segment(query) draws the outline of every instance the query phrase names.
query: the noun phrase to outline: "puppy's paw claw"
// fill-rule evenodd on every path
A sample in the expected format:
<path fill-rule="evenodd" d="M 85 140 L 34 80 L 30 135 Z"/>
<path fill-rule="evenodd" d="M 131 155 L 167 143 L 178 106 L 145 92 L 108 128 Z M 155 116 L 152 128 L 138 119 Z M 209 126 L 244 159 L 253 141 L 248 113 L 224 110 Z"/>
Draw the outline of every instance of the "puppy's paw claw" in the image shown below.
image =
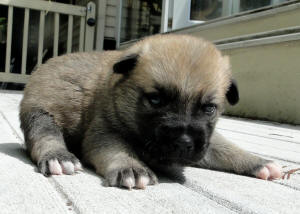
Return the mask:
<path fill-rule="evenodd" d="M 256 174 L 256 177 L 260 179 L 267 180 L 269 180 L 278 179 L 282 177 L 282 167 L 279 166 L 272 162 L 270 162 L 268 163 L 260 169 L 258 171 Z"/>
<path fill-rule="evenodd" d="M 82 167 L 78 159 L 72 154 L 66 151 L 64 152 L 52 152 L 45 155 L 38 162 L 38 168 L 41 173 L 46 176 L 55 175 L 60 175 L 64 174 L 71 175 L 77 172 L 78 171 L 82 171 Z"/>
<path fill-rule="evenodd" d="M 55 175 L 61 175 L 62 173 L 62 168 L 60 164 L 57 159 L 52 159 L 48 161 L 48 165 L 49 170 L 50 174 Z M 45 174 L 47 170 L 47 166 L 44 166 L 40 168 L 40 171 L 44 174 Z M 42 163 L 42 165 L 47 164 L 47 163 Z"/>
<path fill-rule="evenodd" d="M 105 177 L 107 181 L 109 186 L 115 186 L 128 188 L 130 190 L 133 188 L 140 189 L 144 189 L 149 185 L 153 185 L 158 183 L 156 175 L 149 169 L 141 167 L 130 167 L 126 168 L 123 168 L 115 170 L 112 171 L 108 173 Z"/>

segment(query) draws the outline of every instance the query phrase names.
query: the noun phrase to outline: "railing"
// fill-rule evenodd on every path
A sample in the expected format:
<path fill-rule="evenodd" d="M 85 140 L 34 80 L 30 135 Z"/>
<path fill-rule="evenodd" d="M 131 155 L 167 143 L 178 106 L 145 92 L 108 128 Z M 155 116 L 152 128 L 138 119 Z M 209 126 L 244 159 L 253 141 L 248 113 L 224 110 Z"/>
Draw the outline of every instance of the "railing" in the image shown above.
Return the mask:
<path fill-rule="evenodd" d="M 63 14 L 68 16 L 67 38 L 66 53 L 71 53 L 72 51 L 74 23 L 74 17 L 78 17 L 80 19 L 79 30 L 79 34 L 78 51 L 90 51 L 93 49 L 94 37 L 94 25 L 90 26 L 86 24 L 88 19 L 95 19 L 95 4 L 92 2 L 88 3 L 87 7 L 77 6 L 48 1 L 28 0 L 0 0 L 0 5 L 4 5 L 8 6 L 6 43 L 5 64 L 4 72 L 0 72 L 0 82 L 26 83 L 29 76 L 26 71 L 28 44 L 29 20 L 31 10 L 39 11 L 40 14 L 39 19 L 39 24 L 37 48 L 37 59 L 36 66 L 41 65 L 43 61 L 44 51 L 45 17 L 50 13 L 54 13 L 53 52 L 53 56 L 57 56 L 59 53 L 59 47 L 60 15 Z M 24 19 L 22 20 L 23 28 L 22 43 L 22 50 L 21 71 L 18 73 L 11 73 L 11 52 L 12 42 L 13 22 L 18 20 L 13 20 L 14 7 L 24 9 Z"/>

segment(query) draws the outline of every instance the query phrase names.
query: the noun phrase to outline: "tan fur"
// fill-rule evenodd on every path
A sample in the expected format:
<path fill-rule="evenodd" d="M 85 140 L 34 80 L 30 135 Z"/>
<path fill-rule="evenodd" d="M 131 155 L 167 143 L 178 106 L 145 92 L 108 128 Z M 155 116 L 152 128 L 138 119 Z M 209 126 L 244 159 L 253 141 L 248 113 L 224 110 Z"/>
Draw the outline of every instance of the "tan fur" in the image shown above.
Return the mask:
<path fill-rule="evenodd" d="M 136 69 L 134 75 L 134 81 L 151 91 L 153 86 L 153 82 L 157 82 L 163 84 L 171 84 L 177 86 L 182 92 L 182 94 L 189 96 L 197 95 L 201 92 L 207 93 L 216 91 L 218 96 L 218 103 L 222 103 L 224 94 L 228 87 L 230 78 L 231 76 L 228 57 L 222 57 L 221 53 L 211 43 L 201 39 L 189 36 L 181 36 L 179 40 L 177 35 L 174 35 L 163 36 L 159 35 L 144 40 L 129 49 L 128 52 L 138 52 L 144 60 Z"/>
<path fill-rule="evenodd" d="M 21 104 L 21 114 L 25 112 L 29 111 L 33 108 L 43 108 L 52 115 L 55 115 L 55 120 L 58 125 L 66 128 L 72 131 L 77 131 L 76 126 L 83 121 L 82 115 L 84 111 L 87 111 L 95 96 L 95 91 L 97 87 L 104 86 L 107 79 L 108 72 L 112 64 L 111 60 L 116 60 L 120 52 L 116 52 L 97 53 L 99 52 L 87 53 L 78 53 L 66 55 L 51 59 L 45 64 L 39 67 L 32 75 L 28 83 L 24 92 L 24 98 Z"/>

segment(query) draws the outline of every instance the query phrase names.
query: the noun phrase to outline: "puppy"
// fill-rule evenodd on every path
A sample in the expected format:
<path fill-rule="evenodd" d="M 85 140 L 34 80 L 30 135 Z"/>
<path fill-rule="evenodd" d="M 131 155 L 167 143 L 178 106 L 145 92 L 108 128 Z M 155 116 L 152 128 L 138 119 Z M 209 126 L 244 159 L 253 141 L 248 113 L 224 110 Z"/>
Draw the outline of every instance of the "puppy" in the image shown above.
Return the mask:
<path fill-rule="evenodd" d="M 142 188 L 157 183 L 157 178 L 151 169 L 176 165 L 185 166 L 189 165 L 233 172 L 253 176 L 264 179 L 280 178 L 281 172 L 280 167 L 269 161 L 253 155 L 235 146 L 214 131 L 217 120 L 224 109 L 225 99 L 234 106 L 239 99 L 237 86 L 231 75 L 229 59 L 218 51 L 214 45 L 205 40 L 185 35 L 156 35 L 138 42 L 127 50 L 71 54 L 54 58 L 39 67 L 32 75 L 26 87 L 20 109 L 21 127 L 24 133 L 27 149 L 33 161 L 37 163 L 39 171 L 45 175 L 71 174 L 82 169 L 78 157 L 84 162 L 93 166 L 98 174 L 104 177 L 110 186 L 117 186 L 129 188 Z"/>

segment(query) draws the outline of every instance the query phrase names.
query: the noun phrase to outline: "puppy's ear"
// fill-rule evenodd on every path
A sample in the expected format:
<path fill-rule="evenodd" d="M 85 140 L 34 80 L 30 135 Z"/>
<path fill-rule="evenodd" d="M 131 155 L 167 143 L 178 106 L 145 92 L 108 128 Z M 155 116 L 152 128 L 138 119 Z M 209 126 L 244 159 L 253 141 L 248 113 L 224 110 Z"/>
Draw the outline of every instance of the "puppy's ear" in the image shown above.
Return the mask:
<path fill-rule="evenodd" d="M 238 103 L 239 99 L 239 94 L 237 84 L 235 80 L 231 79 L 231 83 L 226 94 L 226 97 L 228 101 L 231 105 L 234 105 Z"/>
<path fill-rule="evenodd" d="M 119 61 L 114 64 L 113 69 L 114 72 L 120 74 L 127 74 L 131 71 L 133 70 L 137 63 L 139 55 L 137 54 L 131 54 L 129 55 L 124 57 L 119 60 Z"/>

